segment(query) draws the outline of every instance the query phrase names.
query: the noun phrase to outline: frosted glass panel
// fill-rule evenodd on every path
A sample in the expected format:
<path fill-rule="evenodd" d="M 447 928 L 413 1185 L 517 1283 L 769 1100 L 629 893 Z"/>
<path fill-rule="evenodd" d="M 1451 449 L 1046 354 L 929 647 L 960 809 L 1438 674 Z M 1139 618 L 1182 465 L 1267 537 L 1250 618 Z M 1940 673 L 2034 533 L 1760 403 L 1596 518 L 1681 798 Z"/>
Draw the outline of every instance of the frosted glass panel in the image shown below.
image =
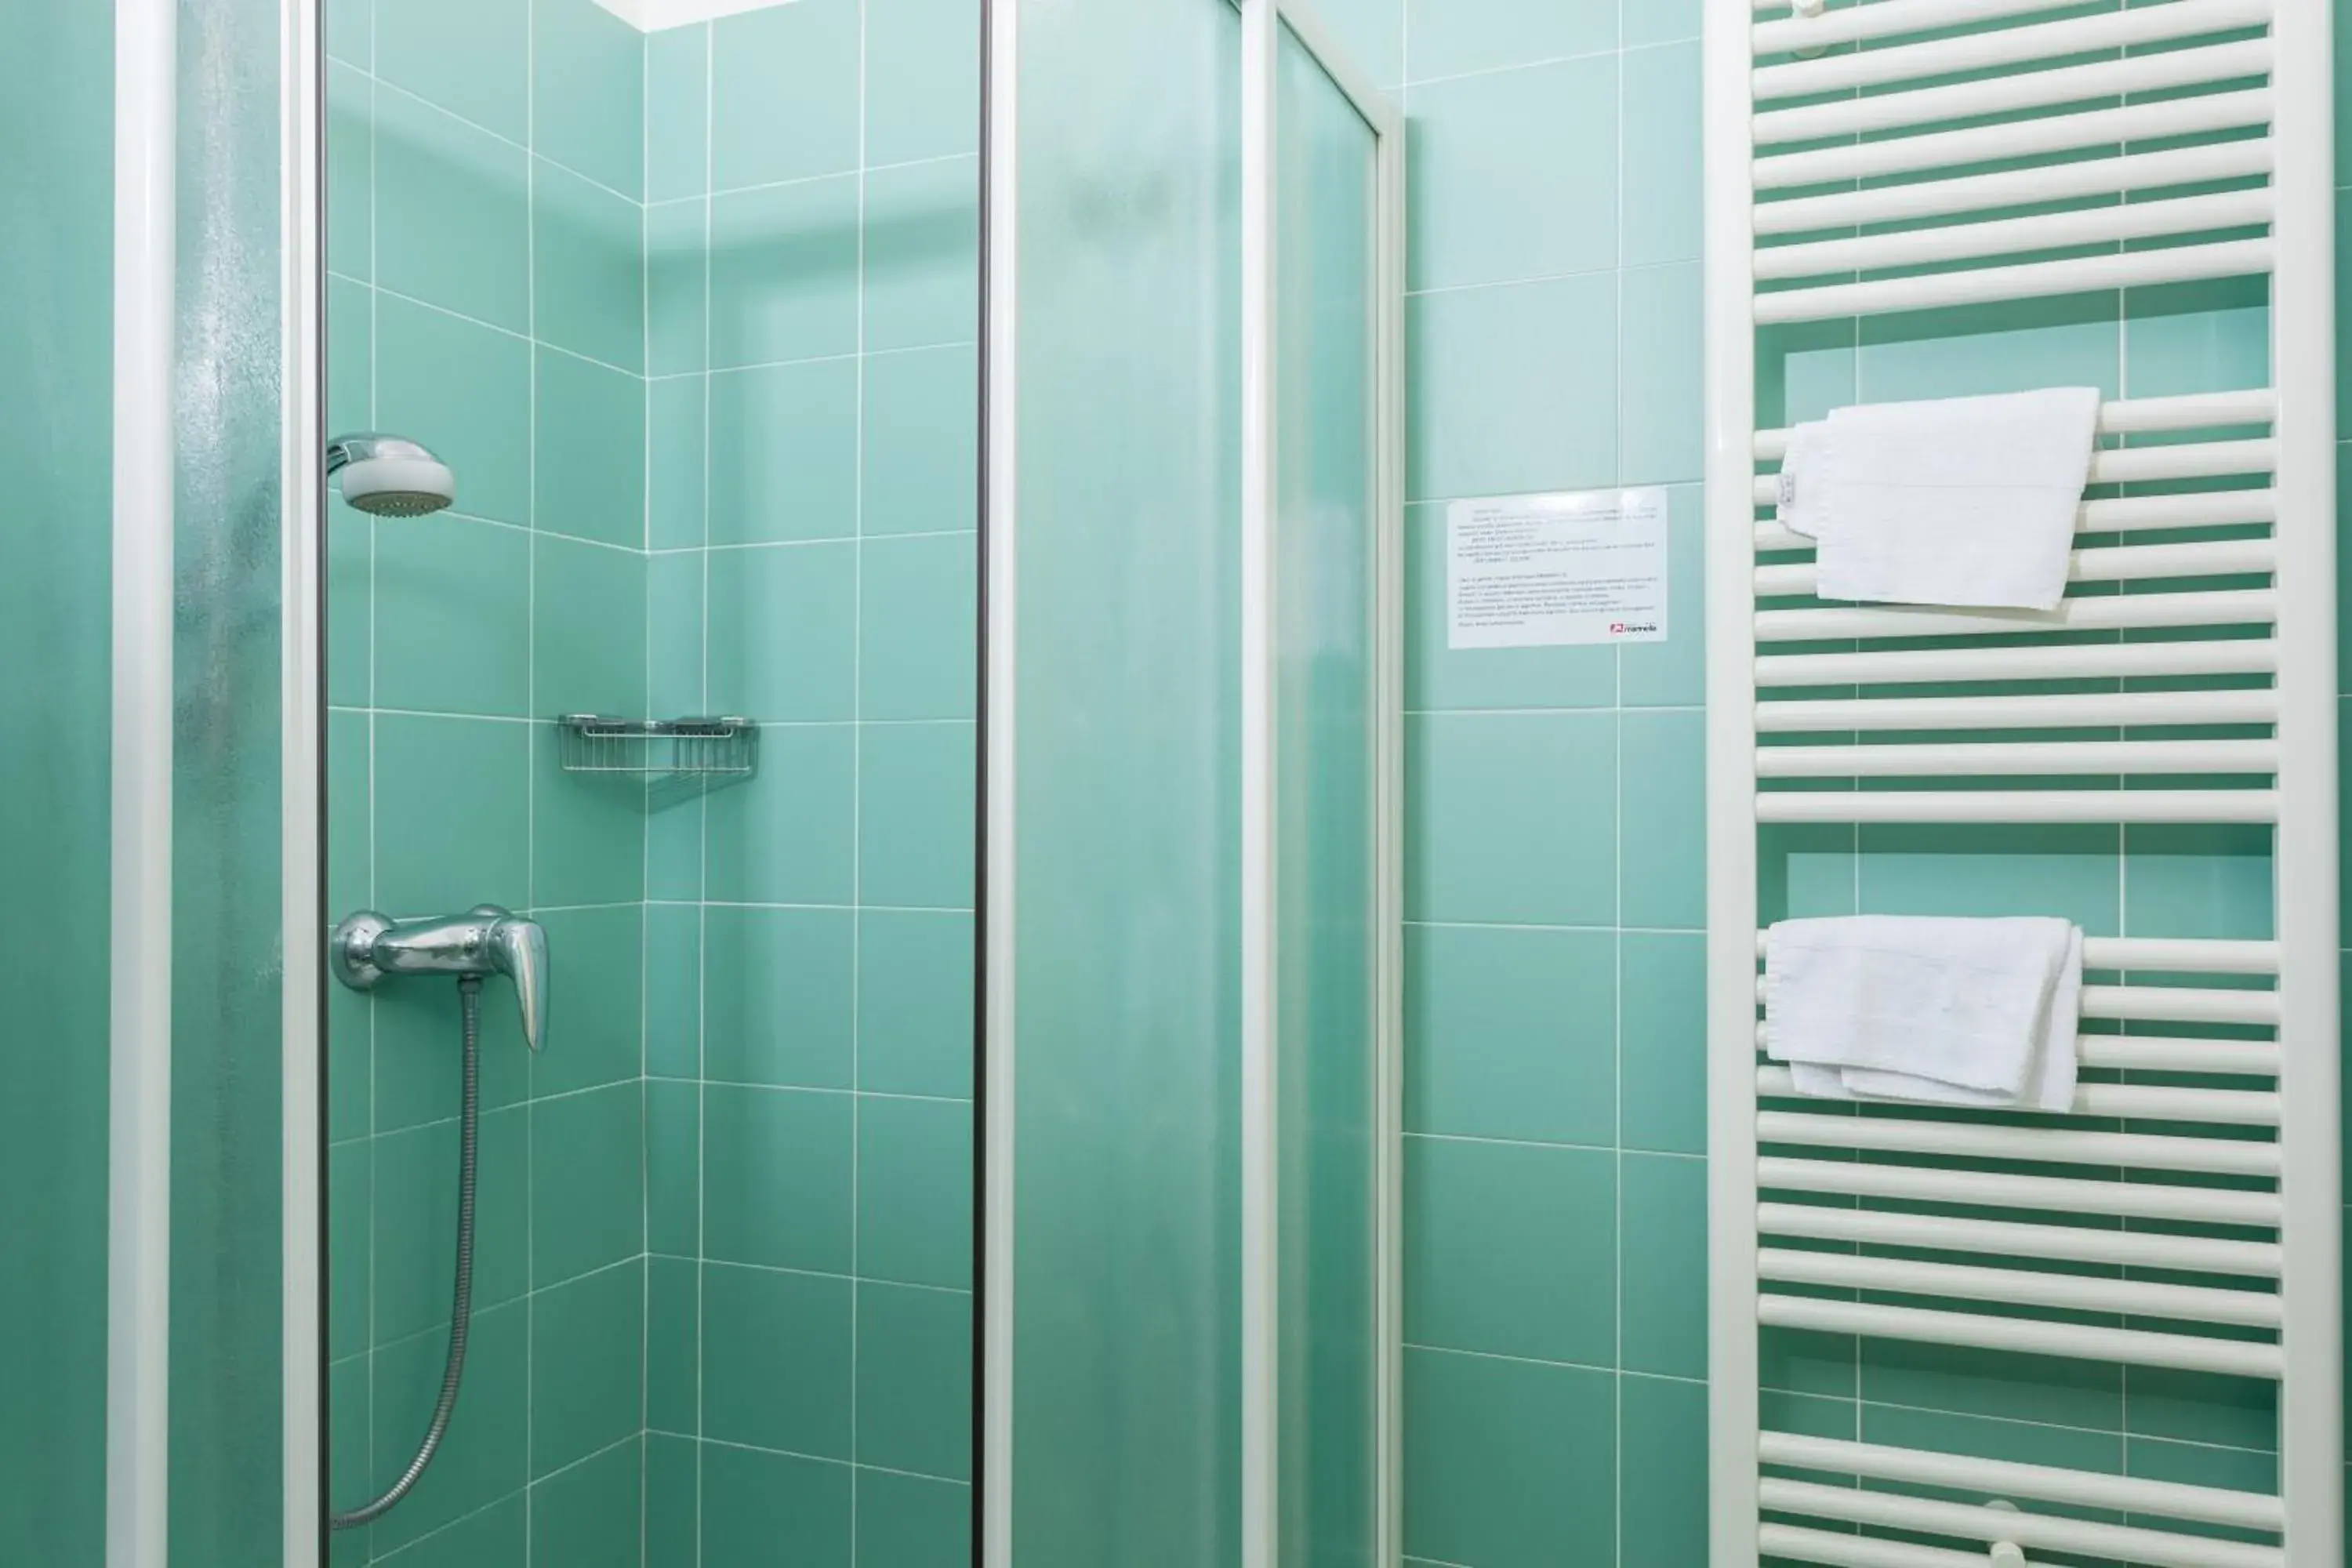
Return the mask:
<path fill-rule="evenodd" d="M 111 6 L 0 0 L 0 27 L 11 43 L 0 77 L 0 185 L 10 217 L 0 228 L 0 463 L 13 478 L 0 532 L 0 944 L 10 980 L 9 1084 L 0 1100 L 0 1190 L 6 1193 L 7 1263 L 0 1270 L 0 1341 L 11 1349 L 0 1400 L 0 1559 L 30 1564 L 96 1564 L 104 1554 L 108 1123 L 111 231 L 113 33 Z"/>
<path fill-rule="evenodd" d="M 1371 1561 L 1375 1497 L 1376 1191 L 1373 578 L 1374 547 L 1375 136 L 1309 53 L 1284 28 L 1276 72 L 1277 348 L 1276 671 L 1280 1271 L 1280 1517 L 1284 1564 L 1362 1564 Z"/>
<path fill-rule="evenodd" d="M 1108 5 L 1025 0 L 1021 8 L 1020 279 L 1015 995 L 1013 1559 L 1024 1568 L 1192 1568 L 1238 1562 L 1238 847 L 1239 19 L 1217 0 Z"/>

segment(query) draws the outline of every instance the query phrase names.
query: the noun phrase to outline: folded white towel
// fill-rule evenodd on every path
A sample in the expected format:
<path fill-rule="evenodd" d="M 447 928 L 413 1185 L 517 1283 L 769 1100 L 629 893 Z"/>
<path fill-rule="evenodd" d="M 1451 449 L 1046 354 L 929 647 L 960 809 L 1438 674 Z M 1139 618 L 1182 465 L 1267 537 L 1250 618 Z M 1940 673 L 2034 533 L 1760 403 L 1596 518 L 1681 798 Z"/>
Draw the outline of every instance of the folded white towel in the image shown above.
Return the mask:
<path fill-rule="evenodd" d="M 2019 394 L 1840 408 L 1818 427 L 1798 426 L 1784 468 L 1782 522 L 1818 541 L 1819 594 L 1824 598 L 1855 601 L 2052 609 L 2063 599 L 2075 520 L 2094 455 L 2101 395 L 2096 388 L 2058 388 Z"/>
<path fill-rule="evenodd" d="M 2044 919 L 1969 920 L 1900 917 L 1782 921 L 1767 934 L 1767 1050 L 1774 1059 L 1790 1063 L 1798 1093 L 1830 1098 L 1874 1098 L 2067 1110 L 2075 1093 L 2082 935 L 2069 921 Z"/>
<path fill-rule="evenodd" d="M 1777 521 L 1794 532 L 1807 538 L 1819 538 L 1824 511 L 1822 499 L 1828 487 L 1827 461 L 1829 426 L 1826 419 L 1801 424 L 1792 429 L 1780 472 Z"/>

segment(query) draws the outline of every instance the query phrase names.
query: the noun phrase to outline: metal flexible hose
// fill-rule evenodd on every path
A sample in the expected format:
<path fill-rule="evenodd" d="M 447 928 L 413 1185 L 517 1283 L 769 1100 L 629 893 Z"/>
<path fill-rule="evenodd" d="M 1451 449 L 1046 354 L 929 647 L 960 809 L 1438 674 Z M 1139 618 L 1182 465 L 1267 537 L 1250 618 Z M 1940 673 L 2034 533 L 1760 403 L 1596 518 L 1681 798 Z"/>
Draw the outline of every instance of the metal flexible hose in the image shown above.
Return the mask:
<path fill-rule="evenodd" d="M 462 1027 L 462 1079 L 457 1251 L 450 1334 L 442 1385 L 430 1423 L 408 1466 L 383 1494 L 360 1509 L 330 1516 L 331 1528 L 342 1531 L 370 1524 L 403 1500 L 424 1475 L 445 1438 L 457 1401 L 469 1333 L 475 1234 L 478 1117 L 479 998 L 482 982 L 478 975 L 459 978 Z"/>

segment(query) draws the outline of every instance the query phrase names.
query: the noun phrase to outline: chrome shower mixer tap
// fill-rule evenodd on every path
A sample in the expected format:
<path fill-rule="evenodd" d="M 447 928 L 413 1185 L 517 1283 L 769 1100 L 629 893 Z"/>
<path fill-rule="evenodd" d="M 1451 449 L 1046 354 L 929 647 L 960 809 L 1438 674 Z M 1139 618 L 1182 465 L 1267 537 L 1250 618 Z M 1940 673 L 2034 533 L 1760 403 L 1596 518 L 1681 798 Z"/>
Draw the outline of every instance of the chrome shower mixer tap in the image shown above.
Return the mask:
<path fill-rule="evenodd" d="M 499 906 L 483 903 L 462 915 L 397 923 L 373 910 L 352 914 L 337 926 L 331 939 L 331 961 L 337 978 L 353 990 L 369 991 L 388 976 L 419 974 L 463 976 L 508 975 L 515 984 L 524 1039 L 534 1052 L 543 1046 L 549 999 L 549 948 L 546 934 L 539 923 L 516 917 Z"/>

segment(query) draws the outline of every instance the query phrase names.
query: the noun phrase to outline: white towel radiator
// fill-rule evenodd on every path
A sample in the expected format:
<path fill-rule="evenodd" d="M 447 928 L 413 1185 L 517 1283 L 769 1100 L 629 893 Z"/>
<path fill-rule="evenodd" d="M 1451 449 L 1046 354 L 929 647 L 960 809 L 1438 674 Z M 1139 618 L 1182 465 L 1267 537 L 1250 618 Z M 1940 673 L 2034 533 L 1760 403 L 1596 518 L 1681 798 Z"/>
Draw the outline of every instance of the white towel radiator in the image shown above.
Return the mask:
<path fill-rule="evenodd" d="M 2167 1568 L 2336 1568 L 2342 1563 L 2331 20 L 2329 0 L 2173 0 L 2095 10 L 2058 0 L 1706 1 L 1707 284 L 1712 1565 L 1774 1559 L 1864 1568 L 1937 1568 L 2062 1554 Z M 1759 1050 L 1759 837 L 1783 824 L 2259 824 L 2273 828 L 2274 941 L 2187 940 L 2180 931 L 2094 932 L 2084 1005 L 2086 1079 L 2071 1119 L 1801 1103 Z M 2108 403 L 2068 602 L 2055 614 L 1820 605 L 1802 542 L 1771 523 L 1768 505 L 1787 432 L 1757 426 L 1759 330 L 1908 312 L 1914 334 L 2001 302 L 2246 277 L 2269 279 L 2269 384 Z M 1759 1334 L 1778 1329 L 1964 1347 L 2275 1382 L 2279 1463 L 2276 1492 L 2078 1469 L 1762 1427 Z"/>

